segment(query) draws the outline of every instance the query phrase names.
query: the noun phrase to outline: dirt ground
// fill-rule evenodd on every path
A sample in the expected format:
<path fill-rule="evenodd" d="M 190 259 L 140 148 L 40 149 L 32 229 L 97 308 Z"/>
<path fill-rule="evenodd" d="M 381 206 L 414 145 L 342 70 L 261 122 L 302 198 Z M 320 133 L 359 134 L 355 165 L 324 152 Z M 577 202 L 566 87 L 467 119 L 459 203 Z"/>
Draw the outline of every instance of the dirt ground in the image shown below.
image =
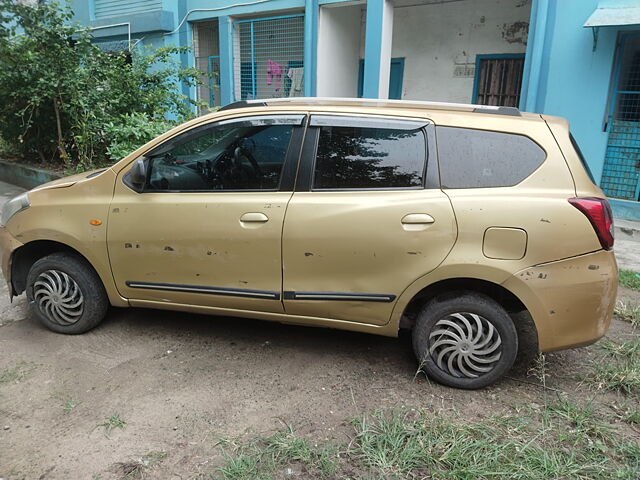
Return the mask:
<path fill-rule="evenodd" d="M 124 478 L 119 464 L 162 452 L 163 460 L 148 478 L 173 479 L 199 478 L 199 474 L 211 473 L 222 461 L 219 439 L 257 433 L 268 434 L 282 427 L 284 422 L 315 438 L 346 440 L 349 420 L 365 411 L 381 408 L 421 408 L 435 412 L 455 410 L 470 421 L 543 402 L 543 390 L 536 378 L 517 371 L 494 387 L 472 393 L 443 387 L 414 376 L 416 368 L 408 334 L 395 339 L 346 332 L 290 326 L 258 321 L 135 309 L 113 309 L 101 327 L 81 336 L 63 336 L 44 329 L 29 313 L 23 296 L 9 306 L 3 284 L 0 293 L 0 372 L 13 372 L 0 383 L 0 479 L 107 479 Z M 547 355 L 547 385 L 577 398 L 597 398 L 604 405 L 617 401 L 615 394 L 596 392 L 580 380 L 599 353 L 597 346 Z M 619 340 L 633 335 L 630 324 L 615 319 L 608 337 Z M 108 433 L 100 424 L 116 414 L 127 424 Z M 640 304 L 639 293 L 622 289 L 621 297 Z"/>

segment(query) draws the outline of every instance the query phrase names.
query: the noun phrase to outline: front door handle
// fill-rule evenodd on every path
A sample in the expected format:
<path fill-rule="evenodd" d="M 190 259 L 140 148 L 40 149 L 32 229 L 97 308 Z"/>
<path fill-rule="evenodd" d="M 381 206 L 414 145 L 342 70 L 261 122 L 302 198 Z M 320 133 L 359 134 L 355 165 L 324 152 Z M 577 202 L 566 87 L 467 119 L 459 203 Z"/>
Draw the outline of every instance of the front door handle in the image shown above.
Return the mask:
<path fill-rule="evenodd" d="M 434 218 L 427 214 L 409 214 L 402 217 L 401 223 L 407 225 L 418 225 L 431 224 L 435 222 Z"/>
<path fill-rule="evenodd" d="M 240 222 L 253 223 L 263 223 L 268 221 L 269 219 L 265 214 L 257 212 L 250 212 L 243 214 L 240 218 Z"/>

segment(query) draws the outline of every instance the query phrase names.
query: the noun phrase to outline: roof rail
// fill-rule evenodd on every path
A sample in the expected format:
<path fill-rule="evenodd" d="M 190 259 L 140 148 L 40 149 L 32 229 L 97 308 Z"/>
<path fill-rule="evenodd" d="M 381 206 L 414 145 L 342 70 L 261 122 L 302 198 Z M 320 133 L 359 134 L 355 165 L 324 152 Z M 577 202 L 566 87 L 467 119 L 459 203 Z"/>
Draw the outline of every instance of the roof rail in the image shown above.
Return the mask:
<path fill-rule="evenodd" d="M 438 102 L 402 100 L 327 97 L 287 97 L 279 98 L 236 101 L 223 107 L 218 111 L 283 104 L 294 106 L 326 105 L 384 107 L 412 109 L 411 108 L 461 111 L 512 116 L 521 116 L 519 109 L 515 107 L 481 105 L 473 104 Z"/>
<path fill-rule="evenodd" d="M 217 110 L 222 111 L 235 109 L 240 108 L 246 108 L 260 106 L 267 106 L 267 103 L 263 101 L 247 100 L 243 100 L 241 101 L 237 101 L 226 105 Z"/>

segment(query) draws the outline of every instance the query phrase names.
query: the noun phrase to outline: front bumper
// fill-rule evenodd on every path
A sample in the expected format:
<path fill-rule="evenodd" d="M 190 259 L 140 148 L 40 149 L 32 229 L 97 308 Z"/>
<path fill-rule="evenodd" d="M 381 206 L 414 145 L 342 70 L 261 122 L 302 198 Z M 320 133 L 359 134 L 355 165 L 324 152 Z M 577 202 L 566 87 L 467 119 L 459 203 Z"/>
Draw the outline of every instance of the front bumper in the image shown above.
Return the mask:
<path fill-rule="evenodd" d="M 0 226 L 0 266 L 4 277 L 7 283 L 11 297 L 13 297 L 14 293 L 13 287 L 11 281 L 11 261 L 13 252 L 22 245 L 21 243 L 14 238 L 4 226 Z"/>
<path fill-rule="evenodd" d="M 610 324 L 616 300 L 618 281 L 618 269 L 613 251 L 600 250 L 596 252 L 527 268 L 518 272 L 502 285 L 516 295 L 525 304 L 535 323 L 538 333 L 539 348 L 542 352 L 563 349 L 590 344 L 604 336 Z"/>

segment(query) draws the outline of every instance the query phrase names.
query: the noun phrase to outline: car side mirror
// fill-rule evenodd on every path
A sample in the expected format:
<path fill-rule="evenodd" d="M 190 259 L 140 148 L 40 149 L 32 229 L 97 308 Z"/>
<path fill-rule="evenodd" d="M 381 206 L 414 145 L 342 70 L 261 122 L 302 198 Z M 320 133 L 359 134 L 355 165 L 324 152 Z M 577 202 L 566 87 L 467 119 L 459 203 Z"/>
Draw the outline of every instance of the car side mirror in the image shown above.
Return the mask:
<path fill-rule="evenodd" d="M 132 168 L 129 174 L 129 181 L 132 186 L 139 190 L 143 189 L 145 185 L 147 177 L 147 170 L 146 163 L 144 157 L 136 159 Z"/>

